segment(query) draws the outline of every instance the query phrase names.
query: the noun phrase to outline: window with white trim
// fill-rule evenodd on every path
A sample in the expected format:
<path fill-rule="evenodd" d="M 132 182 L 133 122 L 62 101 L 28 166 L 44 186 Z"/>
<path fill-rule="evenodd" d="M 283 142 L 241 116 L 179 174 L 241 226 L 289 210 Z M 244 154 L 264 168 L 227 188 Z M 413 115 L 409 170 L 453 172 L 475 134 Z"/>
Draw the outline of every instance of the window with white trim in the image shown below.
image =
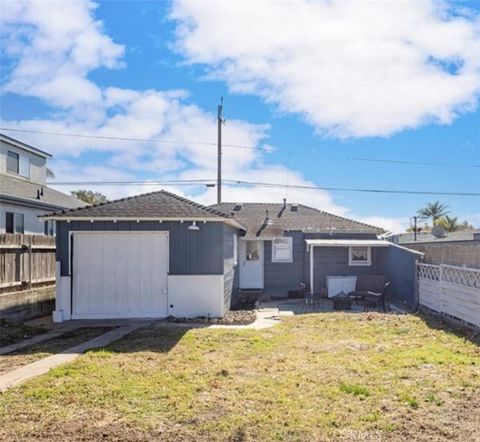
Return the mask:
<path fill-rule="evenodd" d="M 236 265 L 238 264 L 238 237 L 235 233 L 233 236 L 233 264 Z"/>
<path fill-rule="evenodd" d="M 350 246 L 349 249 L 349 266 L 371 266 L 371 247 L 365 246 Z"/>
<path fill-rule="evenodd" d="M 6 212 L 5 217 L 5 229 L 6 233 L 13 233 L 24 234 L 24 215 L 19 213 Z"/>
<path fill-rule="evenodd" d="M 46 220 L 44 223 L 44 234 L 48 236 L 55 236 L 55 221 L 51 220 Z"/>
<path fill-rule="evenodd" d="M 293 242 L 291 237 L 282 237 L 280 238 L 276 238 L 272 240 L 272 262 L 293 262 Z"/>
<path fill-rule="evenodd" d="M 13 173 L 24 177 L 29 178 L 30 176 L 30 161 L 29 157 L 24 155 L 20 155 L 16 152 L 8 151 L 7 154 L 7 172 Z"/>

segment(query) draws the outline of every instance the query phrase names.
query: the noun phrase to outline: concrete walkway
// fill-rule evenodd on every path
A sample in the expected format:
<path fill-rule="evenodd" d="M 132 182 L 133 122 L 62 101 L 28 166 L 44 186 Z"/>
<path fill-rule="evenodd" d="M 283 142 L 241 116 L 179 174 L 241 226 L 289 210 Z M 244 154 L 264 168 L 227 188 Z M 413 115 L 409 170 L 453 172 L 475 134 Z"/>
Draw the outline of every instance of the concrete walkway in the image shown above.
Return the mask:
<path fill-rule="evenodd" d="M 46 373 L 50 370 L 61 365 L 72 361 L 86 351 L 89 350 L 106 346 L 112 342 L 120 339 L 137 329 L 146 326 L 146 322 L 142 321 L 133 323 L 114 329 L 88 341 L 75 346 L 60 353 L 40 360 L 6 373 L 0 376 L 0 392 L 6 391 L 9 388 L 19 384 L 24 381 L 29 379 Z"/>
<path fill-rule="evenodd" d="M 75 329 L 80 328 L 80 326 L 74 323 L 68 323 L 68 325 L 62 326 L 41 334 L 36 335 L 31 338 L 22 340 L 22 341 L 6 346 L 0 347 L 0 355 L 5 355 L 26 347 L 45 341 L 55 338 Z"/>

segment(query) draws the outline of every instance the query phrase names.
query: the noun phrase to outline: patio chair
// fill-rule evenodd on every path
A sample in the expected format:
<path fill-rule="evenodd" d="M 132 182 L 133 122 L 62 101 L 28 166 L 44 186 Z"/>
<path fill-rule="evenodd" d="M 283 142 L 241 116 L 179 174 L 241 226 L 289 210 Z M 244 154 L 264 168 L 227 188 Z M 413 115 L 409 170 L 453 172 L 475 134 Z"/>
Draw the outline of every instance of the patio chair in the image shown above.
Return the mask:
<path fill-rule="evenodd" d="M 379 312 L 381 307 L 384 313 L 391 310 L 389 302 L 389 288 L 391 284 L 390 282 L 386 282 L 383 287 L 382 291 L 380 294 L 372 292 L 367 293 L 364 297 L 365 300 L 364 305 L 364 311 L 367 311 L 370 307 L 374 308 Z"/>
<path fill-rule="evenodd" d="M 303 310 L 304 312 L 309 311 L 315 312 L 317 311 L 321 311 L 325 310 L 325 301 L 328 297 L 326 288 L 321 288 L 319 292 L 310 293 L 306 292 L 304 294 L 304 299 Z"/>
<path fill-rule="evenodd" d="M 309 311 L 309 310 L 313 312 L 315 307 L 315 294 L 313 293 L 304 292 L 304 296 L 303 311 L 305 312 Z"/>

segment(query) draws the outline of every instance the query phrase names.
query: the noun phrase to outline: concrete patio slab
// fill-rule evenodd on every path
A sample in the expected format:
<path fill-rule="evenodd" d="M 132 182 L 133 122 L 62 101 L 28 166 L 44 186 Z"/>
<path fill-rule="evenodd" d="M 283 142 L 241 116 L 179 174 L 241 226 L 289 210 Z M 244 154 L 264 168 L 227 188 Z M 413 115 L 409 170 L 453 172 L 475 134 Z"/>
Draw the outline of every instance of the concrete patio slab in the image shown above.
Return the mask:
<path fill-rule="evenodd" d="M 122 338 L 137 329 L 146 326 L 145 321 L 140 322 L 133 322 L 105 333 L 95 338 L 75 346 L 60 353 L 40 360 L 4 374 L 0 376 L 0 393 L 29 379 L 46 373 L 50 370 L 61 365 L 72 361 L 86 351 L 89 350 L 106 346 L 112 342 Z"/>

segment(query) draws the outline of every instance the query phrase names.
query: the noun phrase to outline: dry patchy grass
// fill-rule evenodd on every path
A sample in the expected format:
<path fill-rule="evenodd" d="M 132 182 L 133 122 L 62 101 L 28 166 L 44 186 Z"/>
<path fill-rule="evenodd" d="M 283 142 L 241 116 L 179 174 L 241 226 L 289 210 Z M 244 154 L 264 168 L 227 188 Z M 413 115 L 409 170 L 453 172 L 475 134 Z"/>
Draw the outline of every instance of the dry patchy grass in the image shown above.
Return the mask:
<path fill-rule="evenodd" d="M 60 336 L 25 347 L 8 354 L 0 356 L 0 374 L 10 371 L 44 358 L 61 352 L 81 343 L 85 342 L 106 332 L 112 329 L 111 327 L 86 327 L 64 332 L 65 333 Z"/>
<path fill-rule="evenodd" d="M 250 330 L 188 329 L 177 327 L 154 327 L 141 329 L 105 349 L 90 352 L 72 363 L 5 393 L 0 399 L 0 436 L 7 440 L 160 440 L 164 441 L 267 440 L 475 440 L 480 414 L 480 352 L 478 343 L 456 333 L 436 320 L 424 317 L 371 314 L 319 313 L 288 318 L 275 328 L 259 331 Z"/>

